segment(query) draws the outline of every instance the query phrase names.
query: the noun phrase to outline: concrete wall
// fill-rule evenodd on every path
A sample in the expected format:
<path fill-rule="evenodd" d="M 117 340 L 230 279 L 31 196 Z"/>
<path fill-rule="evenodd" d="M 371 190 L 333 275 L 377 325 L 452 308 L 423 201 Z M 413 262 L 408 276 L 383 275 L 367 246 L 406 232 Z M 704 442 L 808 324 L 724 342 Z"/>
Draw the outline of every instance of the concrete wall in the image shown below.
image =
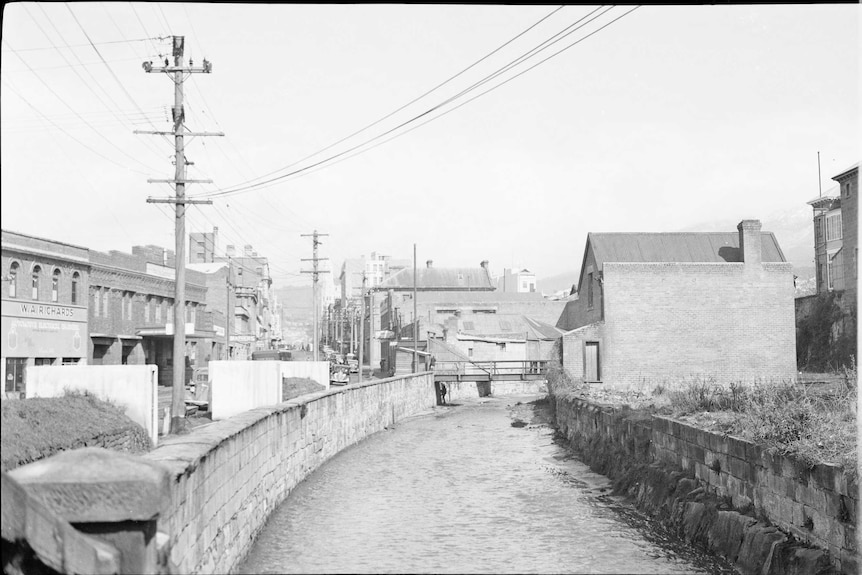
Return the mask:
<path fill-rule="evenodd" d="M 499 381 L 478 383 L 474 382 L 446 382 L 447 390 L 446 401 L 454 401 L 460 399 L 482 397 L 488 395 L 487 390 L 491 396 L 501 396 L 517 394 L 542 394 L 547 393 L 547 382 L 543 380 L 534 380 L 532 381 Z"/>
<path fill-rule="evenodd" d="M 828 465 L 807 466 L 791 457 L 770 452 L 748 441 L 699 429 L 669 418 L 655 416 L 631 417 L 634 412 L 594 404 L 575 397 L 552 395 L 557 426 L 591 467 L 622 484 L 633 485 L 630 493 L 652 512 L 683 530 L 687 537 L 736 562 L 743 572 L 782 573 L 815 573 L 820 569 L 799 569 L 801 541 L 822 551 L 819 560 L 816 553 L 804 551 L 810 564 L 831 563 L 832 567 L 842 573 L 856 573 L 858 569 L 858 548 L 856 530 L 859 495 L 858 481 L 839 467 Z M 717 498 L 710 512 L 706 494 Z M 796 560 L 796 571 L 787 567 Z"/>
<path fill-rule="evenodd" d="M 130 419 L 144 428 L 155 446 L 158 441 L 158 410 L 157 367 L 152 365 L 78 366 L 34 366 L 28 368 L 28 382 L 25 397 L 61 397 L 66 389 L 90 392 L 101 399 L 111 401 L 126 409 L 125 413 Z"/>
<path fill-rule="evenodd" d="M 209 370 L 212 420 L 225 419 L 251 409 L 281 403 L 282 399 L 282 362 L 276 361 L 209 361 Z"/>
<path fill-rule="evenodd" d="M 161 463 L 170 469 L 171 503 L 159 521 L 159 530 L 170 535 L 171 559 L 179 573 L 230 573 L 245 556 L 272 511 L 286 498 L 293 488 L 319 466 L 341 450 L 404 418 L 431 409 L 436 403 L 432 373 L 423 373 L 356 384 L 304 396 L 283 404 L 255 409 L 195 430 L 188 434 L 163 440 L 162 445 L 145 456 L 147 460 Z"/>

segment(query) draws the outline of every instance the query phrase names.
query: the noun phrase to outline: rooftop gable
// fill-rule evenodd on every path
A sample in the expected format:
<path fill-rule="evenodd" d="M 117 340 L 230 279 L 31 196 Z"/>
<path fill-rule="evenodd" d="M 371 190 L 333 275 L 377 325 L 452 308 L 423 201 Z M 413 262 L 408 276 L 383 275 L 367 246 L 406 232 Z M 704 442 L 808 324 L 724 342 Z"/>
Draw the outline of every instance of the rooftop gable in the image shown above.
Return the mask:
<path fill-rule="evenodd" d="M 481 290 L 494 291 L 495 289 L 486 270 L 482 268 L 442 268 L 426 267 L 416 270 L 416 289 L 433 290 Z M 386 279 L 377 287 L 381 289 L 413 289 L 414 269 L 403 269 Z"/>

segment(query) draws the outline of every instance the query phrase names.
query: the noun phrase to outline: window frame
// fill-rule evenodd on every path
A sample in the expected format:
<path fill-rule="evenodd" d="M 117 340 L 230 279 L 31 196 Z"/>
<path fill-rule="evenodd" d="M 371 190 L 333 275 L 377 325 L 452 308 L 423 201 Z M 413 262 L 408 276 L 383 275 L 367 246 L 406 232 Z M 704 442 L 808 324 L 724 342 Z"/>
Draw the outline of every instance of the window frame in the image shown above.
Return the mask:
<path fill-rule="evenodd" d="M 41 273 L 41 266 L 35 265 L 31 273 L 31 299 L 37 301 L 39 300 L 40 285 Z"/>
<path fill-rule="evenodd" d="M 71 278 L 70 300 L 72 305 L 77 305 L 78 301 L 78 291 L 80 276 L 80 272 L 74 271 Z"/>
<path fill-rule="evenodd" d="M 56 267 L 52 274 L 51 295 L 51 301 L 55 303 L 59 303 L 60 282 L 62 274 L 61 270 Z"/>
<path fill-rule="evenodd" d="M 21 266 L 19 262 L 13 260 L 10 264 L 9 277 L 8 279 L 10 283 L 8 291 L 9 298 L 17 298 L 18 296 L 17 290 L 18 272 Z"/>

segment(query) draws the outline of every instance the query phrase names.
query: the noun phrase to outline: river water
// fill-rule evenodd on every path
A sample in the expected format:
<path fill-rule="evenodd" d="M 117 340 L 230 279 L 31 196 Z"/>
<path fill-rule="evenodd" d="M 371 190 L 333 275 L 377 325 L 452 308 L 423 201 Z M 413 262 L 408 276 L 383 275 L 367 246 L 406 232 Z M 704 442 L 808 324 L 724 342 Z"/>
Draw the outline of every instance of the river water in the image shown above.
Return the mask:
<path fill-rule="evenodd" d="M 302 482 L 273 513 L 238 571 L 244 573 L 735 573 L 729 564 L 691 549 L 617 497 L 611 496 L 607 478 L 593 473 L 554 437 L 554 431 L 547 423 L 547 403 L 534 395 L 464 400 L 403 421 L 336 455 Z"/>

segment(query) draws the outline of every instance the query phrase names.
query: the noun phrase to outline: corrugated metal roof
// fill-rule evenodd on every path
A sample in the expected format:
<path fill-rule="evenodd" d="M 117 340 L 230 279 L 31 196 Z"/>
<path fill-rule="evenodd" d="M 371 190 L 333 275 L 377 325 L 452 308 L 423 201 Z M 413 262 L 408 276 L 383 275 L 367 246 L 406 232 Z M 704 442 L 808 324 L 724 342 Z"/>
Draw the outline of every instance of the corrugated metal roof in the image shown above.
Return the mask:
<path fill-rule="evenodd" d="M 458 320 L 461 333 L 468 336 L 523 338 L 532 339 L 556 339 L 562 333 L 554 327 L 544 323 L 519 314 L 465 314 Z"/>
<path fill-rule="evenodd" d="M 739 248 L 739 234 L 735 232 L 686 232 L 682 233 L 588 233 L 588 242 L 592 247 L 599 269 L 607 262 L 652 262 L 656 263 L 675 262 L 708 263 L 741 262 L 742 258 Z M 782 262 L 786 261 L 774 235 L 770 232 L 761 232 L 762 254 L 762 262 Z"/>
<path fill-rule="evenodd" d="M 495 289 L 486 270 L 482 268 L 431 268 L 426 267 L 416 270 L 416 289 L 483 289 L 491 291 Z M 380 284 L 380 288 L 396 289 L 413 288 L 413 277 L 414 273 L 412 269 L 405 269 L 398 272 Z"/>

